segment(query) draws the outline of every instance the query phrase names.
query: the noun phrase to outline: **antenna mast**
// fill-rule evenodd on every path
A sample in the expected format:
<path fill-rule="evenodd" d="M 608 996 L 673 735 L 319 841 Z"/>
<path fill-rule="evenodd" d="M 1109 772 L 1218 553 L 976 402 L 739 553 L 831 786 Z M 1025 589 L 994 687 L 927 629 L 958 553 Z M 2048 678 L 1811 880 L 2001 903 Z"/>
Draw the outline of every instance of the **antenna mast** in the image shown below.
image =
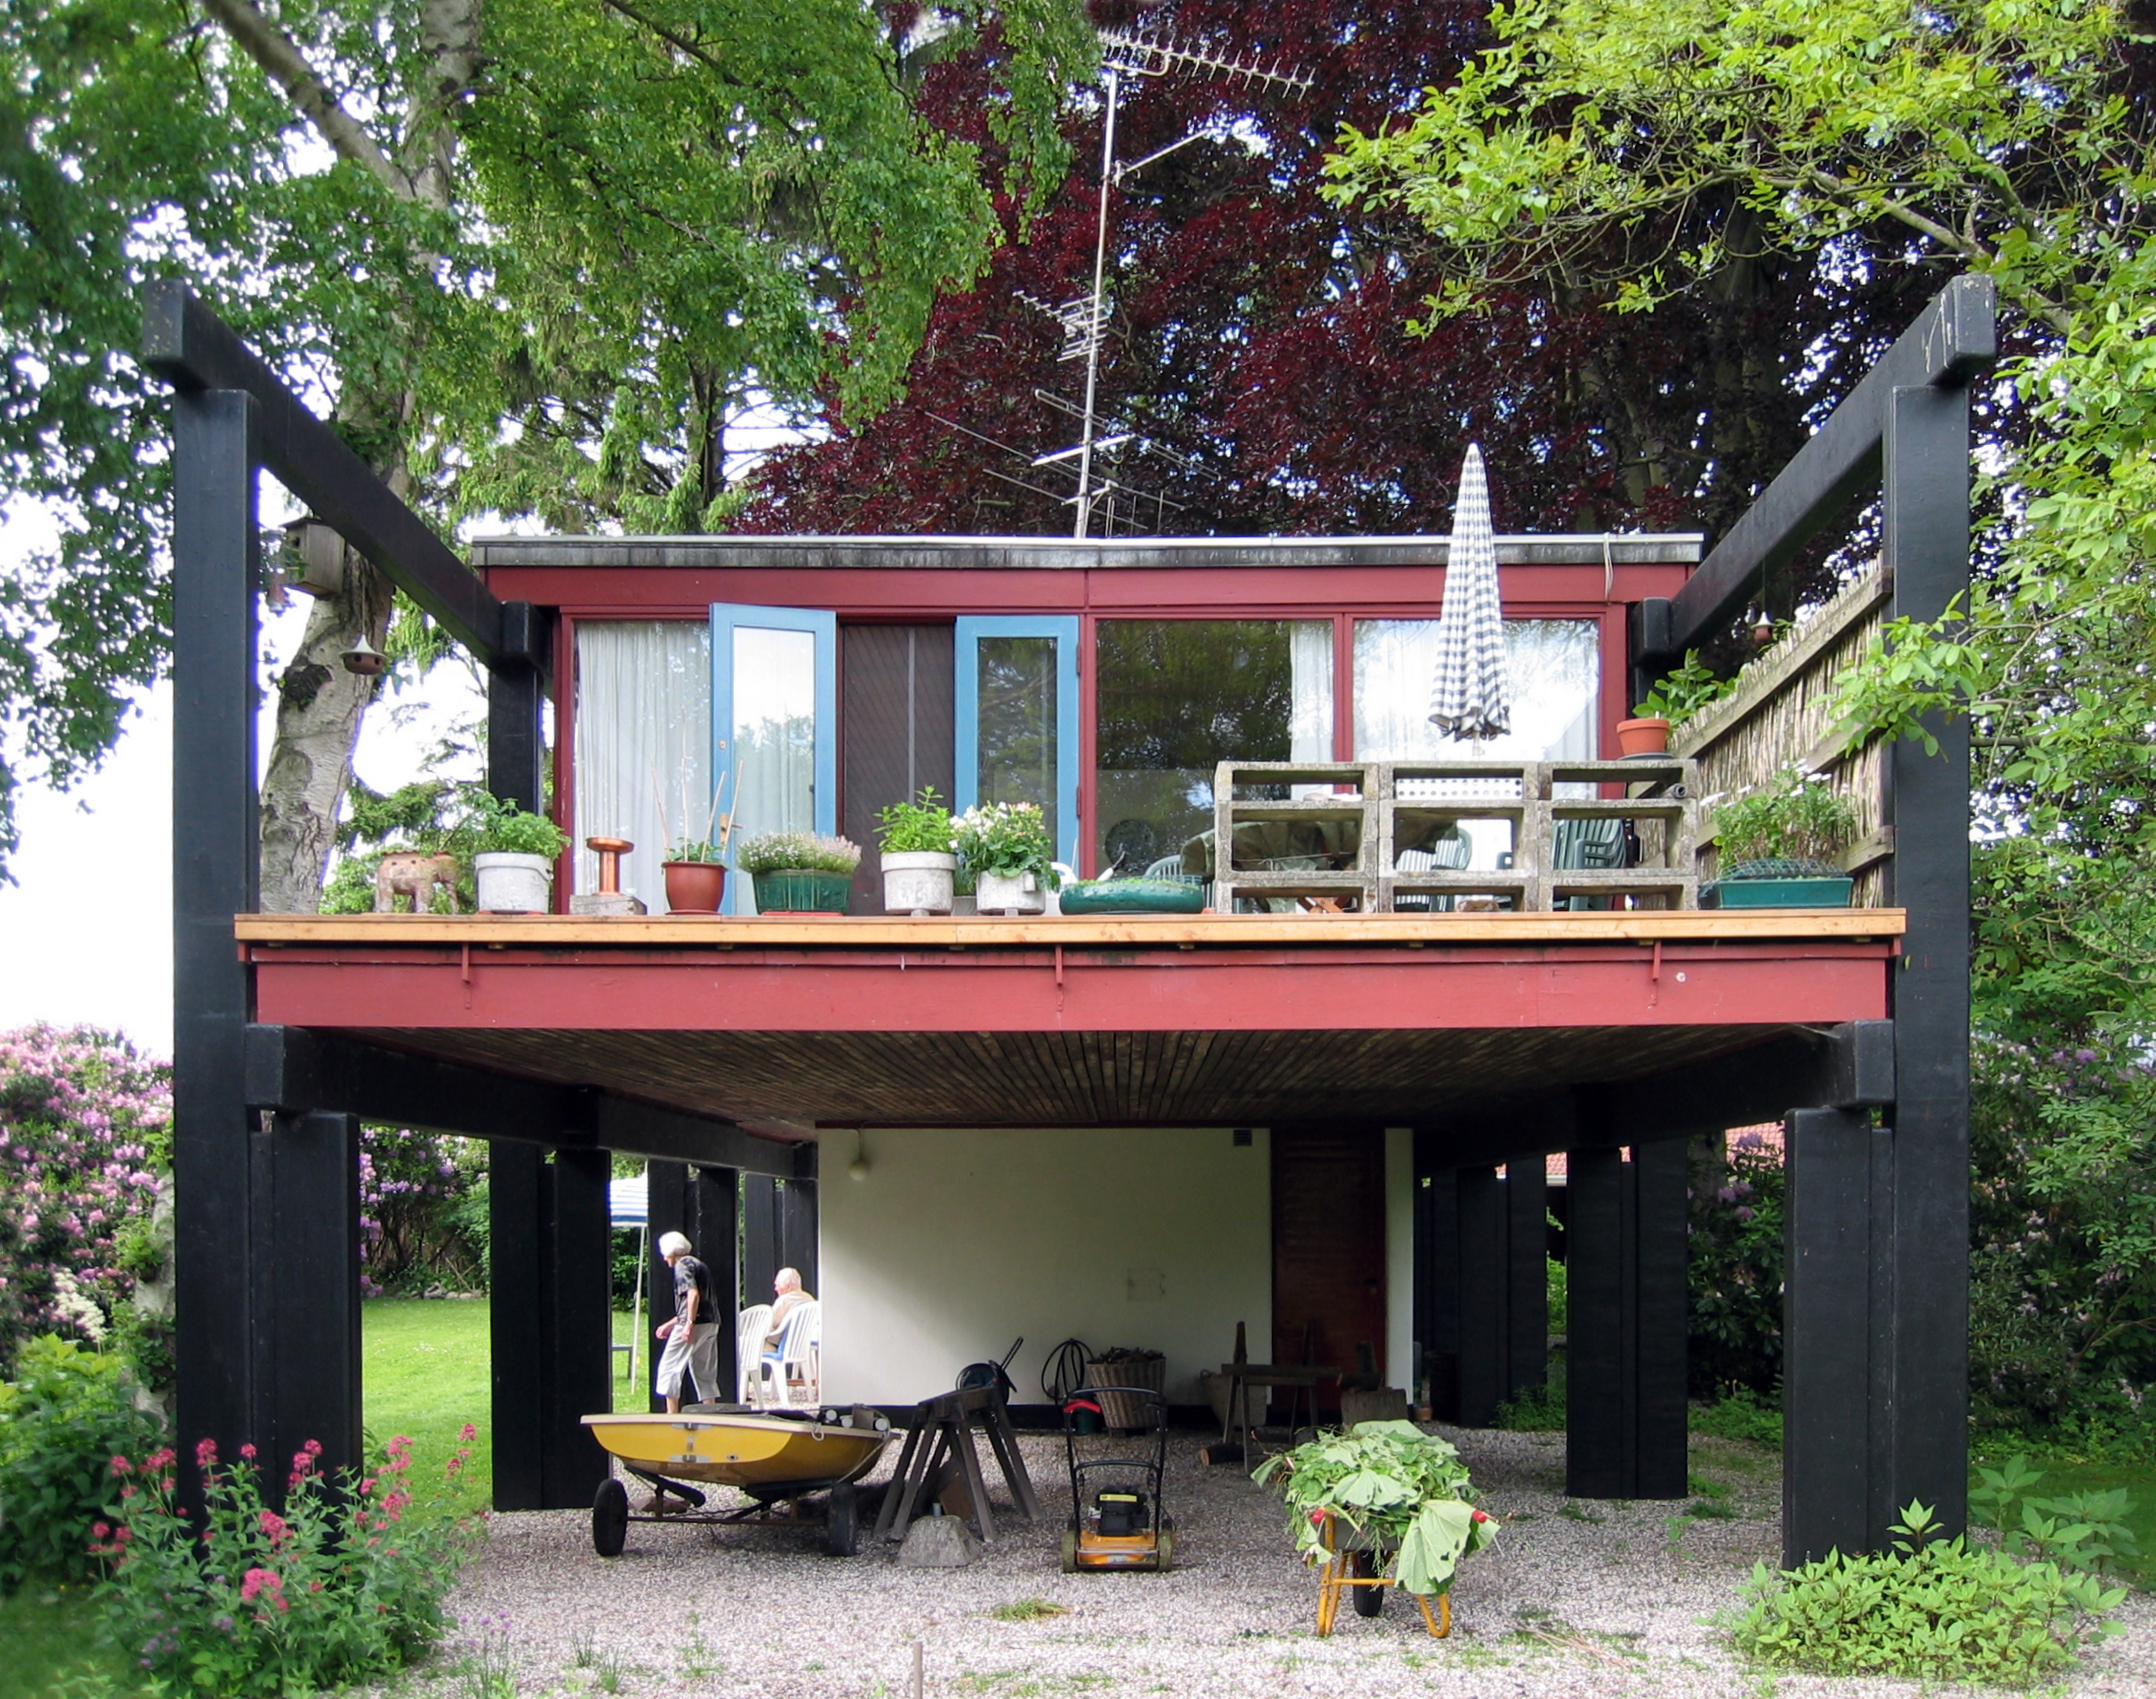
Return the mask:
<path fill-rule="evenodd" d="M 1073 538 L 1082 541 L 1089 533 L 1096 500 L 1111 495 L 1116 485 L 1105 480 L 1096 489 L 1093 467 L 1094 449 L 1111 445 L 1096 441 L 1099 356 L 1106 322 L 1105 265 L 1111 190 L 1124 176 L 1205 133 L 1196 132 L 1128 166 L 1117 167 L 1114 156 L 1120 91 L 1123 77 L 1161 77 L 1180 71 L 1199 71 L 1297 92 L 1310 88 L 1311 78 L 1282 68 L 1277 59 L 1269 66 L 1239 60 L 1156 36 L 1111 30 L 1102 32 L 1105 114 L 1094 273 L 1090 297 L 1055 310 L 1068 338 L 1063 359 L 1084 355 L 1086 370 L 1078 458 Z M 1066 450 L 1048 459 L 1065 459 L 1072 451 Z"/>

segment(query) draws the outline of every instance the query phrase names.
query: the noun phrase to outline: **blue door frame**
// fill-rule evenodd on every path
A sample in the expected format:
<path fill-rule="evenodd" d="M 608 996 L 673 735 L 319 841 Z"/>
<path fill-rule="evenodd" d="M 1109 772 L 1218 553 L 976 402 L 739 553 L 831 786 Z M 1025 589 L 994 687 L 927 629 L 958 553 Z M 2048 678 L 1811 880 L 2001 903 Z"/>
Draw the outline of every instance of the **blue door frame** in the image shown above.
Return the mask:
<path fill-rule="evenodd" d="M 837 835 L 837 752 L 836 613 L 824 610 L 715 603 L 710 608 L 712 669 L 712 773 L 728 775 L 732 796 L 727 812 L 738 813 L 739 791 L 731 745 L 734 725 L 734 632 L 740 628 L 808 632 L 814 639 L 813 711 L 815 724 L 815 749 L 813 771 L 813 830 L 826 836 Z M 721 913 L 749 912 L 740 899 L 741 881 L 737 871 L 727 879 Z M 739 847 L 735 842 L 728 851 L 729 868 Z"/>

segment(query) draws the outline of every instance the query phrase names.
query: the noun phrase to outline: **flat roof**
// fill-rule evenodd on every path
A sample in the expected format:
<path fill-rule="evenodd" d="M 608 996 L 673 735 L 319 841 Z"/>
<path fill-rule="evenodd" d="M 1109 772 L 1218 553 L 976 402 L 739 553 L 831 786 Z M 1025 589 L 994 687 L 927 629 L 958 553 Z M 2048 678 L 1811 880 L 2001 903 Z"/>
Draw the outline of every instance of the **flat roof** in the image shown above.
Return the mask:
<path fill-rule="evenodd" d="M 1304 568 L 1445 565 L 1450 550 L 1446 536 L 1091 539 L 945 536 L 578 536 L 486 537 L 469 545 L 469 560 L 476 567 L 755 569 L 1091 570 L 1185 568 Z M 1703 558 L 1703 533 L 1502 535 L 1495 539 L 1499 562 L 1506 566 L 1693 565 Z"/>

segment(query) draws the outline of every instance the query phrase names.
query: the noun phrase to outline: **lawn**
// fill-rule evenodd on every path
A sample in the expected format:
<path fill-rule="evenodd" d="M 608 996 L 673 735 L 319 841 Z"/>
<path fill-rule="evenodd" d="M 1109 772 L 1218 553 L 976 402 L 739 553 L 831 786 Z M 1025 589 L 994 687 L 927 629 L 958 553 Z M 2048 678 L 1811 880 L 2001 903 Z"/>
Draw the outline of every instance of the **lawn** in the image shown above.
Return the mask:
<path fill-rule="evenodd" d="M 2041 1470 L 2042 1478 L 2031 1490 L 2037 1497 L 2066 1496 L 2079 1492 L 2126 1488 L 2134 1506 L 2125 1519 L 2139 1546 L 2140 1557 L 2121 1566 L 2141 1589 L 2156 1589 L 2156 1462 L 2123 1463 L 2032 1458 L 2030 1466 Z M 1986 1455 L 1981 1460 L 1997 1468 L 2005 1459 Z M 1972 1485 L 1978 1481 L 1972 1471 Z"/>
<path fill-rule="evenodd" d="M 0 1699 L 47 1699 L 52 1689 L 63 1681 L 85 1686 L 82 1677 L 96 1678 L 94 1691 L 109 1692 L 125 1689 L 126 1662 L 100 1634 L 101 1614 L 87 1586 L 59 1588 L 32 1583 L 11 1598 L 0 1596 L 0 1646 L 6 1649 L 0 1660 Z"/>

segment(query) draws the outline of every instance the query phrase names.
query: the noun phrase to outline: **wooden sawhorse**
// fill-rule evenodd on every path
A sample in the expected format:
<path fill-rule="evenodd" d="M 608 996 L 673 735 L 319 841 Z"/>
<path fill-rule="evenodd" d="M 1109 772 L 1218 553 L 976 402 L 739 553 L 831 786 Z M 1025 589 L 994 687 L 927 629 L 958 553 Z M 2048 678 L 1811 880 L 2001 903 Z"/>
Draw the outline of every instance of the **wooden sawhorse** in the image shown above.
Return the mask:
<path fill-rule="evenodd" d="M 1039 1516 L 1039 1505 L 1024 1464 L 1001 1390 L 990 1386 L 955 1391 L 924 1401 L 916 1407 L 893 1480 L 885 1494 L 873 1537 L 879 1541 L 905 1535 L 917 1503 L 947 1460 L 954 1463 L 973 1510 L 974 1530 L 985 1544 L 994 1541 L 994 1527 L 986 1486 L 973 1437 L 976 1425 L 985 1432 L 1021 1517 L 1030 1522 Z"/>

